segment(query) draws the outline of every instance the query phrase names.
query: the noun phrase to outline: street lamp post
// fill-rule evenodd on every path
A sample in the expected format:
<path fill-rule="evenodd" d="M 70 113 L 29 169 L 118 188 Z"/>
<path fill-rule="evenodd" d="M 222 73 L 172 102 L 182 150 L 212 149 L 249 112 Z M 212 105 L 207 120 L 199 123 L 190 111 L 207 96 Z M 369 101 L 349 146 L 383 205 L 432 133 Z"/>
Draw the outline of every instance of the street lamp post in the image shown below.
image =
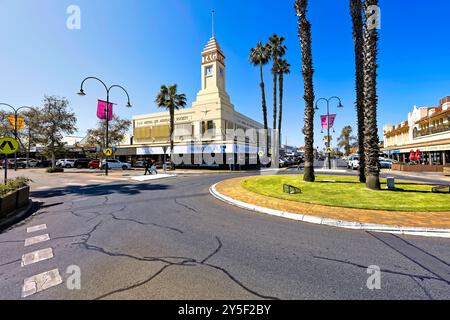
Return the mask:
<path fill-rule="evenodd" d="M 14 135 L 16 140 L 19 140 L 20 144 L 22 144 L 22 148 L 24 146 L 18 137 L 18 123 L 17 123 L 19 111 L 23 109 L 27 109 L 35 111 L 37 110 L 31 107 L 25 106 L 15 109 L 12 105 L 5 103 L 0 103 L 0 106 L 6 106 L 11 108 L 14 112 Z M 15 153 L 14 156 L 15 157 L 14 166 L 15 171 L 17 171 L 17 153 Z M 28 167 L 28 157 L 27 159 L 27 169 Z M 29 132 L 29 140 L 30 138 L 30 130 Z"/>
<path fill-rule="evenodd" d="M 106 103 L 106 111 L 105 109 L 106 117 L 106 136 L 105 149 L 109 149 L 109 113 L 110 95 L 110 91 L 114 88 L 118 88 L 124 91 L 127 97 L 128 101 L 126 107 L 131 108 L 132 106 L 130 102 L 130 98 L 128 93 L 122 86 L 118 85 L 113 85 L 109 87 L 101 80 L 99 78 L 95 77 L 88 77 L 83 80 L 81 84 L 80 91 L 78 95 L 82 96 L 86 95 L 83 89 L 83 86 L 86 81 L 92 79 L 92 80 L 96 80 L 101 83 L 104 87 L 106 91 L 107 98 Z M 108 160 L 109 156 L 105 153 L 105 175 L 108 176 L 108 170 L 109 172 Z"/>
<path fill-rule="evenodd" d="M 328 99 L 324 98 L 317 99 L 315 109 L 317 111 L 319 110 L 318 105 L 318 103 L 323 100 L 327 102 L 327 147 L 327 151 L 331 148 L 330 126 L 330 101 L 334 99 L 338 100 L 339 102 L 338 108 L 343 108 L 343 106 L 340 98 L 336 96 L 334 96 Z M 327 152 L 328 155 L 328 169 L 331 170 L 331 152 Z"/>

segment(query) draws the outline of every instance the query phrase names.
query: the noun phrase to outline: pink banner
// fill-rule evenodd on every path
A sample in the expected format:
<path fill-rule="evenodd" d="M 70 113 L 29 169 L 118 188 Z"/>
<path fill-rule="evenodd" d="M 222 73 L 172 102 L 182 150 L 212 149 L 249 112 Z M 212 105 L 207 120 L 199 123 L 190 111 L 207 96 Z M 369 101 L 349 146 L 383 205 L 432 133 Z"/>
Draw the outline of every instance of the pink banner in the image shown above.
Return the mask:
<path fill-rule="evenodd" d="M 322 117 L 321 115 L 321 121 L 323 130 L 324 129 L 328 129 L 328 117 L 327 115 L 323 115 Z M 329 116 L 329 119 L 330 129 L 334 127 L 334 123 L 336 118 L 336 114 L 333 114 Z"/>
<path fill-rule="evenodd" d="M 107 111 L 106 108 L 107 102 L 102 100 L 98 100 L 97 117 L 102 120 L 106 120 L 107 116 L 106 118 Z M 111 103 L 109 103 L 108 108 L 108 121 L 111 121 L 113 118 L 113 104 Z"/>

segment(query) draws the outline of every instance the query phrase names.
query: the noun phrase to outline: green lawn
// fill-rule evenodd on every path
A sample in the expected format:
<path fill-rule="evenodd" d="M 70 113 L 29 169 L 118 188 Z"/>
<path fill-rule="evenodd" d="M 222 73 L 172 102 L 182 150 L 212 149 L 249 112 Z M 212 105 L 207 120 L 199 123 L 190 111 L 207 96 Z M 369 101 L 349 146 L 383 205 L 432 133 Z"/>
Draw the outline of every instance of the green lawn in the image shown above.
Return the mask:
<path fill-rule="evenodd" d="M 432 186 L 401 181 L 396 183 L 396 187 L 402 189 L 398 191 L 375 191 L 369 190 L 354 177 L 334 176 L 317 176 L 315 183 L 304 182 L 302 175 L 287 175 L 285 176 L 272 176 L 252 177 L 244 180 L 242 186 L 248 190 L 256 193 L 268 196 L 307 203 L 327 205 L 332 206 L 365 209 L 372 209 L 392 211 L 429 212 L 435 212 L 450 211 L 450 194 L 435 194 L 431 192 Z M 300 194 L 290 195 L 283 192 L 283 184 L 288 184 L 300 188 L 303 192 Z M 382 180 L 382 189 L 386 189 L 386 180 Z M 337 182 L 329 182 L 329 180 L 334 180 Z"/>

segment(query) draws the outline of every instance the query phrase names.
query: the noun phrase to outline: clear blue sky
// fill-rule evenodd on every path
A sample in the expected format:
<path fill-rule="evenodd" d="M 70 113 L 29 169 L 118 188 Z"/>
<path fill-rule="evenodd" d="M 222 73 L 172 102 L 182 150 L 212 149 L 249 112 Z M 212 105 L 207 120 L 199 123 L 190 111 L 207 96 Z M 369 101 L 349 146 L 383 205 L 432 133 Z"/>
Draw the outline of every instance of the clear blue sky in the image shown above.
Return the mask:
<path fill-rule="evenodd" d="M 120 92 L 113 93 L 112 100 L 120 105 L 118 113 L 123 117 L 156 111 L 154 99 L 161 84 L 177 83 L 181 91 L 186 93 L 190 104 L 200 87 L 200 53 L 211 35 L 210 10 L 217 10 L 216 35 L 227 59 L 227 89 L 238 111 L 261 121 L 259 81 L 258 70 L 248 63 L 248 51 L 260 40 L 264 41 L 273 33 L 286 36 L 287 58 L 292 66 L 292 74 L 286 78 L 284 120 L 284 130 L 290 144 L 303 145 L 303 137 L 301 133 L 304 105 L 297 23 L 293 8 L 293 0 L 114 0 L 0 0 L 0 101 L 18 105 L 38 105 L 45 94 L 65 96 L 70 100 L 78 118 L 79 135 L 96 124 L 95 111 L 97 98 L 104 98 L 104 93 L 96 83 L 89 83 L 86 88 L 87 96 L 83 98 L 76 96 L 81 80 L 87 76 L 98 76 L 111 84 L 115 83 L 123 85 L 129 90 L 134 108 L 130 110 L 124 107 L 126 101 Z M 450 10 L 450 2 L 446 0 L 434 0 L 429 2 L 400 0 L 381 0 L 382 27 L 380 31 L 379 88 L 379 121 L 380 133 L 384 124 L 403 122 L 413 106 L 436 106 L 439 99 L 450 94 L 450 46 L 447 14 Z M 339 111 L 336 126 L 337 130 L 348 124 L 355 126 L 354 95 L 354 58 L 348 0 L 310 0 L 309 16 L 312 23 L 316 97 L 341 96 L 346 109 Z M 66 25 L 66 8 L 72 4 L 80 5 L 82 15 L 81 30 L 67 30 Z M 266 79 L 270 106 L 272 88 L 270 70 L 266 68 Z M 322 137 L 318 128 L 315 145 L 322 146 Z M 316 127 L 321 123 L 317 116 Z"/>

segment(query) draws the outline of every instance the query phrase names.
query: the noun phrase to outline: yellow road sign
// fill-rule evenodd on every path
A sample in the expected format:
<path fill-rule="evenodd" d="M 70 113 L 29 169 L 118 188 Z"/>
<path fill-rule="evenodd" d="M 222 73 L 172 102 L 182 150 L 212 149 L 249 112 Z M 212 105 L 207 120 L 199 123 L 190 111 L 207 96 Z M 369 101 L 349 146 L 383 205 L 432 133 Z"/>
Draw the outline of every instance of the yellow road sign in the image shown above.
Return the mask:
<path fill-rule="evenodd" d="M 113 154 L 113 150 L 110 148 L 104 150 L 104 154 L 109 157 L 110 156 Z"/>
<path fill-rule="evenodd" d="M 7 154 L 12 154 L 16 152 L 19 148 L 19 143 L 13 138 L 5 137 L 7 138 L 4 138 L 0 139 L 0 153 Z"/>
<path fill-rule="evenodd" d="M 17 129 L 20 130 L 24 129 L 25 125 L 25 119 L 22 117 L 18 117 L 17 120 Z M 7 118 L 8 119 L 11 125 L 14 129 L 16 128 L 15 119 L 15 117 L 11 116 Z"/>
<path fill-rule="evenodd" d="M 332 153 L 333 152 L 332 148 L 327 148 L 326 151 L 326 153 Z"/>

